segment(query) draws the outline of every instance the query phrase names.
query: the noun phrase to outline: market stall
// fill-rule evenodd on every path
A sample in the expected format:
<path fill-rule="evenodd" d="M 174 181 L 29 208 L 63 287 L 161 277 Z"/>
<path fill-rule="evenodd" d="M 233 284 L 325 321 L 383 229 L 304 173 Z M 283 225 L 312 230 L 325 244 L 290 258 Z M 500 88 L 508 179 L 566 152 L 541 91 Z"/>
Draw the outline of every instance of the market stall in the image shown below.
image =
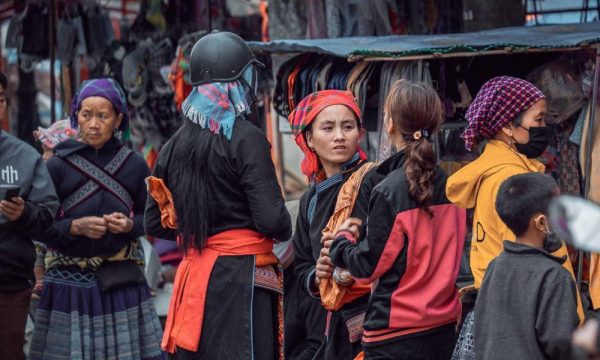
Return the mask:
<path fill-rule="evenodd" d="M 303 180 L 297 171 L 296 156 L 286 118 L 298 101 L 311 92 L 323 89 L 347 89 L 355 93 L 364 115 L 364 126 L 367 131 L 363 146 L 371 159 L 383 160 L 393 152 L 383 130 L 384 123 L 383 102 L 391 84 L 401 78 L 429 82 L 436 87 L 445 105 L 446 119 L 436 140 L 437 152 L 442 165 L 448 173 L 453 173 L 478 155 L 478 151 L 467 152 L 460 136 L 466 124 L 465 112 L 481 85 L 494 76 L 509 75 L 528 79 L 544 91 L 548 99 L 549 110 L 547 122 L 554 130 L 554 141 L 542 159 L 550 173 L 557 179 L 562 192 L 583 195 L 600 202 L 600 103 L 598 99 L 598 74 L 600 66 L 600 22 L 550 26 L 508 28 L 461 34 L 370 37 L 355 37 L 332 39 L 282 40 L 265 43 L 250 42 L 251 49 L 272 56 L 275 84 L 272 96 L 272 116 L 277 162 L 289 197 L 295 196 Z M 600 272 L 595 255 L 582 260 L 575 253 L 572 259 L 579 264 L 579 278 L 590 285 L 600 278 Z M 600 307 L 600 298 L 592 298 L 596 307 Z"/>

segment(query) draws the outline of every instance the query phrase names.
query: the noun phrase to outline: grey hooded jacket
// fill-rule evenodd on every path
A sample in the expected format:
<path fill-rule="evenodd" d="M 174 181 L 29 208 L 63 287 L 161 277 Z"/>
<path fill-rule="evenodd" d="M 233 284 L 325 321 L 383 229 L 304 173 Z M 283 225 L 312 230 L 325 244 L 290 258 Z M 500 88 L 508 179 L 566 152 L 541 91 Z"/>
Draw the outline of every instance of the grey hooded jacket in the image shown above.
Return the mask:
<path fill-rule="evenodd" d="M 22 290 L 32 286 L 33 282 L 33 269 L 35 254 L 32 238 L 39 236 L 43 231 L 51 225 L 59 205 L 59 201 L 46 166 L 37 151 L 32 147 L 4 131 L 0 131 L 0 200 L 4 199 L 8 187 L 20 186 L 20 195 L 26 202 L 24 213 L 17 221 L 11 222 L 4 216 L 0 214 L 0 292 L 10 292 Z"/>

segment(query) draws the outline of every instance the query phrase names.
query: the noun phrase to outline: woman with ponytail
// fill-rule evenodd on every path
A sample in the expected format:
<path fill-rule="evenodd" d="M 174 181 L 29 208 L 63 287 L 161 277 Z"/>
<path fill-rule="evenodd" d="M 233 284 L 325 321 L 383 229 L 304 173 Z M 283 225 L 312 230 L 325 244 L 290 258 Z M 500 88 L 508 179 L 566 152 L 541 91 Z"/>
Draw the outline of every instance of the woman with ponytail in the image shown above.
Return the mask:
<path fill-rule="evenodd" d="M 455 284 L 458 273 L 465 235 L 465 212 L 449 202 L 445 195 L 446 175 L 437 165 L 431 138 L 437 130 L 443 118 L 442 104 L 434 89 L 425 84 L 401 80 L 393 85 L 386 101 L 387 130 L 398 152 L 377 167 L 376 173 L 384 179 L 372 190 L 369 203 L 366 235 L 362 241 L 354 243 L 361 235 L 359 219 L 350 218 L 339 228 L 330 247 L 329 256 L 336 266 L 347 268 L 358 283 L 375 283 L 365 318 L 362 343 L 366 359 L 450 359 L 455 341 L 455 326 L 460 316 L 460 305 Z"/>

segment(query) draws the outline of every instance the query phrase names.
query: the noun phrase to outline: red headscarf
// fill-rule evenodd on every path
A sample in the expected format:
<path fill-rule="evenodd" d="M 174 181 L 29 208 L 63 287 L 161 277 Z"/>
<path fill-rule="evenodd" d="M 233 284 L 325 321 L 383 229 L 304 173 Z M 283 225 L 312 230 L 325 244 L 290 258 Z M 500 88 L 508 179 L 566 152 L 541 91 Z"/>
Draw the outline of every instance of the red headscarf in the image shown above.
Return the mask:
<path fill-rule="evenodd" d="M 311 180 L 315 180 L 318 176 L 319 170 L 319 163 L 317 154 L 308 147 L 304 134 L 307 127 L 310 126 L 320 112 L 327 107 L 335 105 L 343 105 L 349 108 L 353 112 L 357 119 L 360 127 L 361 112 L 357 102 L 353 94 L 349 91 L 335 90 L 323 90 L 312 93 L 300 101 L 297 106 L 288 118 L 297 144 L 305 156 L 301 163 L 301 171 Z M 366 159 L 366 155 L 359 147 L 358 150 L 362 159 Z"/>

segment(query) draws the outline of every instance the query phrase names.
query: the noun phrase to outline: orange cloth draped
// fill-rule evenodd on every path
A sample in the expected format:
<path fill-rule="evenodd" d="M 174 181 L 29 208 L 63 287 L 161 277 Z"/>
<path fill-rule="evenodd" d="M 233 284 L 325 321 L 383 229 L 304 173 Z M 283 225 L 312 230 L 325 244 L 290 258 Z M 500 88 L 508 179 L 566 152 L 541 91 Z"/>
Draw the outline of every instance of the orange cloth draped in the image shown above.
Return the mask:
<path fill-rule="evenodd" d="M 350 216 L 358 195 L 362 181 L 367 172 L 376 166 L 373 162 L 369 162 L 362 165 L 360 169 L 353 173 L 341 188 L 337 199 L 334 212 L 323 231 L 323 235 L 328 232 L 335 233 L 344 221 Z M 319 287 L 322 305 L 328 310 L 333 311 L 337 311 L 344 305 L 370 292 L 372 286 L 368 285 L 360 285 L 354 282 L 348 287 L 345 287 L 336 283 L 332 278 L 321 280 Z"/>
<path fill-rule="evenodd" d="M 177 229 L 177 219 L 173 201 L 172 194 L 162 179 L 151 176 L 146 179 L 147 183 L 147 189 L 150 196 L 152 196 L 158 205 L 161 213 L 161 224 L 163 228 Z"/>
<path fill-rule="evenodd" d="M 262 255 L 257 257 L 265 261 L 273 260 L 270 255 L 273 247 L 273 241 L 259 233 L 248 229 L 236 229 L 223 232 L 208 238 L 206 247 L 199 252 L 194 249 L 188 250 L 177 271 L 162 343 L 162 348 L 169 353 L 174 353 L 177 347 L 192 351 L 197 351 L 200 341 L 207 290 L 210 277 L 213 267 L 218 257 L 223 256 L 254 255 Z"/>

